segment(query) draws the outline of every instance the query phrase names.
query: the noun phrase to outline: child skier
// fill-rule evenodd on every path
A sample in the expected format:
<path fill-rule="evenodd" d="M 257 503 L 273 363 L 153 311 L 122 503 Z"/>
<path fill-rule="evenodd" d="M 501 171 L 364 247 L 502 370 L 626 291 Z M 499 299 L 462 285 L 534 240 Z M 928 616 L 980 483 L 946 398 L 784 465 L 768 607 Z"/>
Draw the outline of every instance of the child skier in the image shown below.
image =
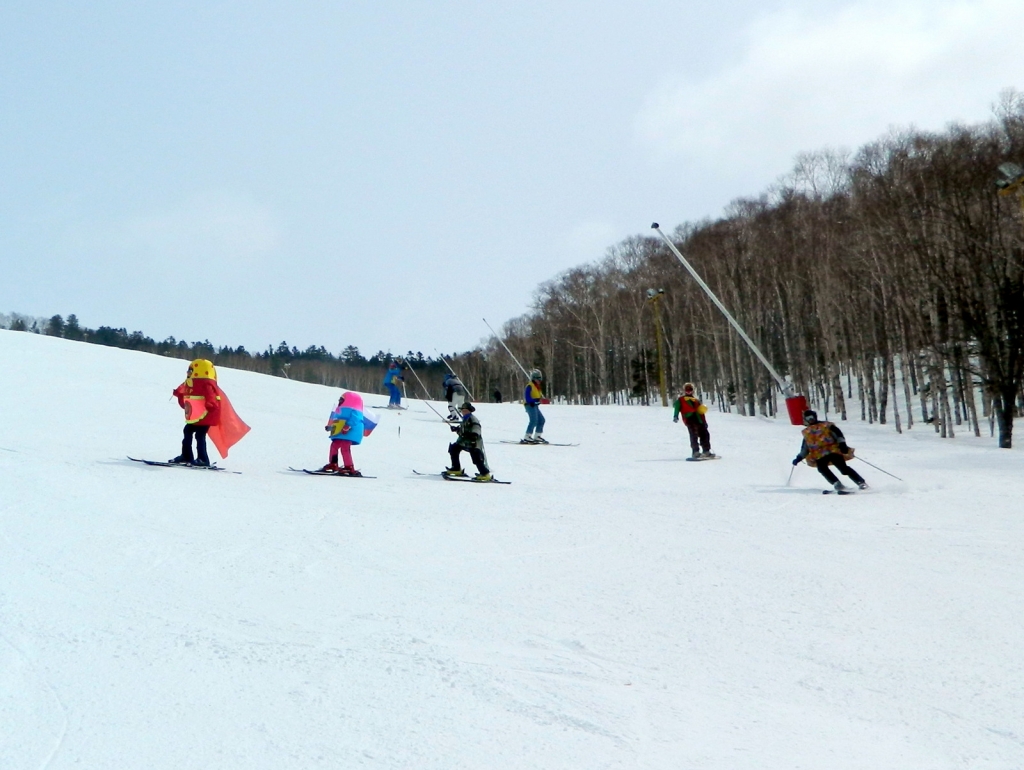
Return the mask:
<path fill-rule="evenodd" d="M 208 455 L 206 437 L 211 427 L 219 425 L 221 414 L 221 401 L 216 382 L 216 371 L 211 361 L 198 359 L 191 362 L 187 370 L 186 380 L 173 391 L 179 405 L 184 411 L 185 423 L 181 452 L 178 456 L 168 462 L 175 464 L 188 464 L 207 467 L 211 464 Z M 195 436 L 196 451 L 193 455 L 192 442 Z"/>
<path fill-rule="evenodd" d="M 391 361 L 383 379 L 383 385 L 389 390 L 390 398 L 388 408 L 393 409 L 401 407 L 401 391 L 399 383 L 405 381 L 398 361 Z"/>
<path fill-rule="evenodd" d="M 536 369 L 530 373 L 530 381 L 524 389 L 524 404 L 529 420 L 526 433 L 520 443 L 527 444 L 549 444 L 542 436 L 545 423 L 545 419 L 539 408 L 543 398 L 542 385 L 542 372 Z"/>
<path fill-rule="evenodd" d="M 691 459 L 708 458 L 716 457 L 711 451 L 710 436 L 705 415 L 708 409 L 694 394 L 694 385 L 688 382 L 683 385 L 683 394 L 673 402 L 674 407 L 673 422 L 678 422 L 681 415 L 684 425 L 688 428 L 691 451 Z"/>
<path fill-rule="evenodd" d="M 467 476 L 461 468 L 460 455 L 463 450 L 468 451 L 470 456 L 478 471 L 474 481 L 487 482 L 493 480 L 487 465 L 483 447 L 482 428 L 480 421 L 473 413 L 476 409 L 471 403 L 466 402 L 460 405 L 461 419 L 460 424 L 450 426 L 451 430 L 459 434 L 457 440 L 449 446 L 449 453 L 451 460 L 451 467 L 445 470 L 445 475 L 452 476 Z"/>
<path fill-rule="evenodd" d="M 802 414 L 805 427 L 802 432 L 803 440 L 800 452 L 792 462 L 795 467 L 803 459 L 812 467 L 816 467 L 819 473 L 832 485 L 837 493 L 846 489 L 828 466 L 833 465 L 841 473 L 847 476 L 861 489 L 867 488 L 867 483 L 857 472 L 847 466 L 846 461 L 853 458 L 853 451 L 846 443 L 842 431 L 833 423 L 826 421 L 819 421 L 816 412 L 808 409 Z"/>
<path fill-rule="evenodd" d="M 448 403 L 448 407 L 450 415 L 449 419 L 455 422 L 461 420 L 460 408 L 463 403 L 468 401 L 468 393 L 464 385 L 457 376 L 449 372 L 444 377 L 443 384 L 445 391 L 445 399 Z"/>
<path fill-rule="evenodd" d="M 360 444 L 364 436 L 368 434 L 364 418 L 362 397 L 357 393 L 345 392 L 339 400 L 336 408 L 332 412 L 324 429 L 329 432 L 331 441 L 328 464 L 321 468 L 321 472 L 331 472 L 349 476 L 359 476 L 363 475 L 354 467 L 351 451 L 352 446 Z M 344 464 L 341 468 L 337 465 L 339 450 Z"/>

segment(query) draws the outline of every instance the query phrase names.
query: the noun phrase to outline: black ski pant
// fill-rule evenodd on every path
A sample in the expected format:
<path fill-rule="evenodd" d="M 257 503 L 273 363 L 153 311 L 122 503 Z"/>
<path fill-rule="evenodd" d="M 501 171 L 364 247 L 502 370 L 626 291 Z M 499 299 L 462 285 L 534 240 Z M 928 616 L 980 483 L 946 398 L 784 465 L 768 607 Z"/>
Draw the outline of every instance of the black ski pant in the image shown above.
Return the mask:
<path fill-rule="evenodd" d="M 210 463 L 207 451 L 206 438 L 210 426 L 201 425 L 187 424 L 184 429 L 181 456 L 183 462 L 192 462 L 197 459 L 200 463 L 207 464 Z M 195 436 L 196 450 L 196 454 L 194 458 L 192 448 L 192 437 Z"/>
<path fill-rule="evenodd" d="M 834 484 L 838 482 L 838 479 L 828 466 L 833 465 L 839 472 L 848 477 L 857 484 L 864 483 L 864 479 L 854 470 L 849 468 L 842 456 L 837 453 L 830 453 L 817 460 L 816 467 L 818 471 L 829 483 Z"/>
<path fill-rule="evenodd" d="M 703 452 L 711 453 L 710 436 L 706 422 L 699 420 L 696 422 L 684 421 L 689 433 L 691 452 L 696 453 L 702 450 Z"/>
<path fill-rule="evenodd" d="M 489 473 L 483 451 L 476 447 L 467 447 L 456 443 L 452 443 L 449 448 L 449 453 L 451 460 L 451 470 L 461 470 L 460 455 L 462 451 L 467 451 L 472 461 L 480 474 L 484 474 Z"/>

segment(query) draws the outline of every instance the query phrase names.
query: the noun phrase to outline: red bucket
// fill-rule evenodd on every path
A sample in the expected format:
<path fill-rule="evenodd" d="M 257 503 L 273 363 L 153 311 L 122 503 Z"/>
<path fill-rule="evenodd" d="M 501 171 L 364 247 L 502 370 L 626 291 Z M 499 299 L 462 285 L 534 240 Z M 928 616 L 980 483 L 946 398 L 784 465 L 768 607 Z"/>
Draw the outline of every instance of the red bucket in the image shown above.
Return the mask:
<path fill-rule="evenodd" d="M 808 407 L 806 396 L 800 395 L 786 397 L 786 405 L 789 417 L 792 425 L 803 425 L 803 413 Z"/>

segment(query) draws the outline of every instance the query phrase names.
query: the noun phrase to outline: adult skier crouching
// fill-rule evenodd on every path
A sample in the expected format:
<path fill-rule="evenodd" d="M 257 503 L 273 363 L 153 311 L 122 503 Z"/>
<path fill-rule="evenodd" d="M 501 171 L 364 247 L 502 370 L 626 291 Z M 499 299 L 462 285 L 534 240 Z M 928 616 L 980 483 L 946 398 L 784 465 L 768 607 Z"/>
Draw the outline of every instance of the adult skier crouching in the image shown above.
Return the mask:
<path fill-rule="evenodd" d="M 694 394 L 694 384 L 687 382 L 683 388 L 683 395 L 674 401 L 674 407 L 673 422 L 677 422 L 681 416 L 689 434 L 692 459 L 705 458 L 710 459 L 715 457 L 711 450 L 710 436 L 705 415 L 708 409 Z"/>
<path fill-rule="evenodd" d="M 807 410 L 802 414 L 805 427 L 802 432 L 803 440 L 800 452 L 791 463 L 795 466 L 803 460 L 816 469 L 832 485 L 836 492 L 846 489 L 829 467 L 834 466 L 839 472 L 848 477 L 861 489 L 867 488 L 867 483 L 856 471 L 848 467 L 846 461 L 853 458 L 853 450 L 846 444 L 844 434 L 835 424 L 827 421 L 819 421 L 816 412 L 812 410 Z"/>
<path fill-rule="evenodd" d="M 452 476 L 464 476 L 468 475 L 461 469 L 460 456 L 462 451 L 467 450 L 479 473 L 474 477 L 474 481 L 492 481 L 492 476 L 487 466 L 483 445 L 481 421 L 473 414 L 475 408 L 471 403 L 466 402 L 460 405 L 461 417 L 461 424 L 450 426 L 451 430 L 459 434 L 457 440 L 449 446 L 449 453 L 451 460 L 451 467 L 445 471 L 445 475 Z"/>

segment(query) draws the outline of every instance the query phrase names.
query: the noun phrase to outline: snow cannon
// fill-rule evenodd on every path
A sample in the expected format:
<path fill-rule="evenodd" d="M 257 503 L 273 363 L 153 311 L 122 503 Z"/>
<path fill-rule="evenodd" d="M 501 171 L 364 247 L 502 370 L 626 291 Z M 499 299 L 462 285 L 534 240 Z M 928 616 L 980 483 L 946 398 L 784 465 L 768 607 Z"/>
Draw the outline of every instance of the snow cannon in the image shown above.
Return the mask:
<path fill-rule="evenodd" d="M 803 413 L 808 407 L 807 399 L 804 395 L 796 394 L 795 395 L 787 396 L 785 400 L 788 414 L 792 425 L 799 426 L 803 426 Z"/>

